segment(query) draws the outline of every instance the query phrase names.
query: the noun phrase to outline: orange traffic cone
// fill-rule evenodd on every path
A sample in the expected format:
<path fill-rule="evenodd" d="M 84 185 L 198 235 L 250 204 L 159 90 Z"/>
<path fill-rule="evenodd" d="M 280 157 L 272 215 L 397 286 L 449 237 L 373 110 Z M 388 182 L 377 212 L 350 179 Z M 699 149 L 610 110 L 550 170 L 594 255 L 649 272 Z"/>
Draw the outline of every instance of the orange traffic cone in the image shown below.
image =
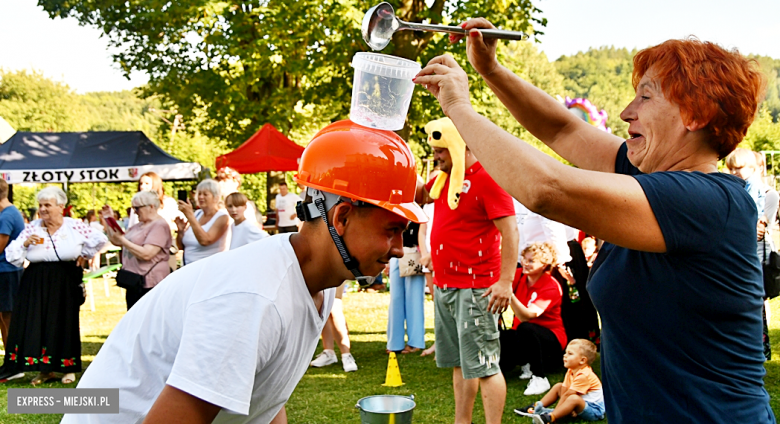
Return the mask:
<path fill-rule="evenodd" d="M 383 386 L 392 387 L 398 387 L 403 385 L 403 384 L 396 356 L 394 352 L 389 353 L 389 358 L 386 376 L 386 380 Z"/>

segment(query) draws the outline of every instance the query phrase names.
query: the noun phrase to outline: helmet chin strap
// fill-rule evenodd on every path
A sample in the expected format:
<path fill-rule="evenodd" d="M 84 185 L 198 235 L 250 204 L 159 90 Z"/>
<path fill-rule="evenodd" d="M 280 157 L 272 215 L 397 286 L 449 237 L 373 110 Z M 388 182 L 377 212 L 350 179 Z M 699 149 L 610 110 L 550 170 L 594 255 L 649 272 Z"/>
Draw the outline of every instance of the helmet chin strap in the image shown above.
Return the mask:
<path fill-rule="evenodd" d="M 345 266 L 354 276 L 360 287 L 368 287 L 374 283 L 376 276 L 365 276 L 360 272 L 358 260 L 351 256 L 348 251 L 343 239 L 329 222 L 327 216 L 327 211 L 340 203 L 345 202 L 353 204 L 359 204 L 360 202 L 345 198 L 341 196 L 315 189 L 307 188 L 307 194 L 313 199 L 313 203 L 308 204 L 298 203 L 296 207 L 298 216 L 307 221 L 321 217 L 325 223 L 331 237 L 342 259 Z"/>

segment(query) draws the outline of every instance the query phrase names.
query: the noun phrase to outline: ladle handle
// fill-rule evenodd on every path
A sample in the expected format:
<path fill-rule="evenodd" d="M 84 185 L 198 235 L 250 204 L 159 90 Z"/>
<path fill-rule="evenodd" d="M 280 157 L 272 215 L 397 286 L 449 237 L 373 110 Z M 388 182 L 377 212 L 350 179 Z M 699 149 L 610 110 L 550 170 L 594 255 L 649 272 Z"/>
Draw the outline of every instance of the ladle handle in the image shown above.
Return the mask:
<path fill-rule="evenodd" d="M 479 29 L 479 30 L 485 38 L 494 38 L 510 40 L 524 40 L 528 38 L 528 35 L 522 32 L 496 29 Z"/>
<path fill-rule="evenodd" d="M 404 22 L 399 28 L 399 30 L 415 30 L 441 32 L 457 34 L 463 35 L 467 35 L 469 31 L 457 26 L 452 26 L 428 24 Z M 523 40 L 528 38 L 528 35 L 522 32 L 496 29 L 479 29 L 479 30 L 485 38 L 495 38 L 513 40 Z"/>

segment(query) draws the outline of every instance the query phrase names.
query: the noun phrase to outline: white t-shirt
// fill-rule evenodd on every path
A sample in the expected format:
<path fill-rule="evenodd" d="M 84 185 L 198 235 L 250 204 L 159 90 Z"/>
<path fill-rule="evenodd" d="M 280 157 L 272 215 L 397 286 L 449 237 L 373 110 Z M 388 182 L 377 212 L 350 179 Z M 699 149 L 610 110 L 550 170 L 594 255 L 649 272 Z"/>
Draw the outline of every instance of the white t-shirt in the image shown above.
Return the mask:
<path fill-rule="evenodd" d="M 99 221 L 94 221 L 89 223 L 90 227 L 99 232 L 104 232 L 104 228 L 102 224 L 101 225 Z"/>
<path fill-rule="evenodd" d="M 250 202 L 247 202 L 245 212 L 244 211 L 244 216 L 245 220 L 246 220 L 254 225 L 258 224 L 257 216 L 257 212 L 256 208 L 254 204 Z"/>
<path fill-rule="evenodd" d="M 141 423 L 166 384 L 223 408 L 213 423 L 269 423 L 283 406 L 306 371 L 333 303 L 335 288 L 325 290 L 321 311 L 317 311 L 302 275 L 298 260 L 286 234 L 268 238 L 248 246 L 203 260 L 176 271 L 140 300 L 121 320 L 79 382 L 78 388 L 120 388 L 120 414 L 65 415 L 62 423 Z"/>
<path fill-rule="evenodd" d="M 206 246 L 202 245 L 198 242 L 191 225 L 186 231 L 182 239 L 182 243 L 184 247 L 184 264 L 188 265 L 194 262 L 224 251 L 228 250 L 229 244 L 229 228 L 220 239 L 210 245 Z M 203 231 L 208 231 L 219 217 L 228 215 L 227 211 L 223 209 L 219 209 L 214 215 L 206 224 L 202 225 Z M 202 209 L 195 211 L 195 218 L 198 219 L 203 215 Z"/>
<path fill-rule="evenodd" d="M 63 222 L 60 228 L 50 236 L 45 228 L 41 219 L 36 220 L 26 225 L 20 235 L 9 244 L 5 251 L 7 261 L 18 267 L 22 266 L 25 259 L 31 262 L 38 262 L 71 261 L 75 260 L 80 256 L 91 258 L 95 256 L 107 242 L 107 237 L 101 232 L 96 231 L 89 225 L 81 221 L 67 217 L 63 217 Z M 32 244 L 25 248 L 24 243 L 33 233 L 44 239 L 42 244 Z"/>
<path fill-rule="evenodd" d="M 301 199 L 299 196 L 289 191 L 286 196 L 276 195 L 276 205 L 278 225 L 280 227 L 298 226 L 300 224 L 300 220 L 296 217 L 295 219 L 290 219 L 290 215 L 296 212 L 296 205 Z"/>
<path fill-rule="evenodd" d="M 534 242 L 549 242 L 556 250 L 557 264 L 563 264 L 571 261 L 570 251 L 567 243 L 569 239 L 568 238 L 565 224 L 550 220 L 542 216 L 531 211 L 515 199 L 513 199 L 519 236 L 518 263 L 522 260 L 522 250 Z"/>
<path fill-rule="evenodd" d="M 159 215 L 166 219 L 172 231 L 176 231 L 177 227 L 174 221 L 176 217 L 180 217 L 182 219 L 186 219 L 182 212 L 178 208 L 178 204 L 176 200 L 169 196 L 165 196 L 163 202 L 162 206 L 158 211 Z M 139 222 L 138 216 L 135 213 L 134 209 L 130 208 L 130 213 L 127 219 L 127 230 Z"/>
<path fill-rule="evenodd" d="M 268 233 L 264 231 L 255 224 L 245 219 L 241 224 L 237 225 L 235 223 L 231 224 L 231 233 L 230 250 L 232 250 L 245 245 L 262 239 L 268 237 Z"/>
<path fill-rule="evenodd" d="M 565 228 L 566 234 L 566 238 L 567 242 L 578 238 L 580 230 L 577 229 L 563 224 Z"/>
<path fill-rule="evenodd" d="M 172 231 L 176 231 L 177 227 L 174 220 L 178 217 L 186 221 L 185 215 L 178 209 L 178 202 L 171 197 L 165 196 L 162 207 L 159 209 L 158 214 L 166 220 L 170 227 Z M 132 210 L 134 214 L 134 210 L 130 209 Z"/>

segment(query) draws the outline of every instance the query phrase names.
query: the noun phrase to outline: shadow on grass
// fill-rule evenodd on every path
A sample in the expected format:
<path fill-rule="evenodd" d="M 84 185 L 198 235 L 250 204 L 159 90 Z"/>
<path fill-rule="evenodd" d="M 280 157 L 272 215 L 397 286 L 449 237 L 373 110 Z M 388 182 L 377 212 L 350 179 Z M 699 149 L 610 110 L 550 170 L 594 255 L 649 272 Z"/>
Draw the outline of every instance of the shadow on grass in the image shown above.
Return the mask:
<path fill-rule="evenodd" d="M 102 346 L 103 346 L 104 342 L 91 342 L 82 340 L 82 355 L 88 355 L 95 356 L 99 351 Z M 93 337 L 98 337 L 104 340 L 108 337 L 107 335 L 103 336 L 103 335 L 90 336 Z"/>

